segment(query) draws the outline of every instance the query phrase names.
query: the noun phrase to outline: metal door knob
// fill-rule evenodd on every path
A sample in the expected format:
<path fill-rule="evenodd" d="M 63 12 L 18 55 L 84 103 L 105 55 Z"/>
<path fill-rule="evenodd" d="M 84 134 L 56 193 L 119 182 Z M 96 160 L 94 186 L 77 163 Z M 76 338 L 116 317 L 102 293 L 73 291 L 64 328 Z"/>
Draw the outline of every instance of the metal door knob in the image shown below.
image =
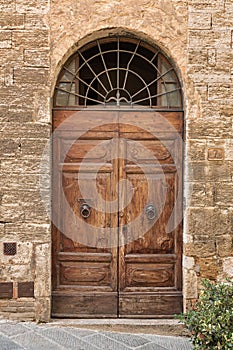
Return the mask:
<path fill-rule="evenodd" d="M 86 219 L 87 218 L 89 217 L 91 212 L 91 208 L 87 203 L 83 203 L 80 208 L 80 213 L 82 217 Z"/>
<path fill-rule="evenodd" d="M 148 204 L 145 209 L 146 214 L 148 219 L 151 220 L 155 219 L 156 215 L 156 209 L 154 205 L 152 204 Z"/>

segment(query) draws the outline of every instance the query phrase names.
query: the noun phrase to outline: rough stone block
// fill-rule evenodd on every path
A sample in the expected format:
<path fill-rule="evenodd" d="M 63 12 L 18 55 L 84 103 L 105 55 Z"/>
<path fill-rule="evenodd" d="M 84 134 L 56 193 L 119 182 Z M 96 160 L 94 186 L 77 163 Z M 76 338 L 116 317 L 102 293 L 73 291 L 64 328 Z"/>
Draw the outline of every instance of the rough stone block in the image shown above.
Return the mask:
<path fill-rule="evenodd" d="M 10 261 L 9 259 L 8 265 L 2 266 L 2 268 L 1 272 L 3 276 L 13 276 L 14 280 L 24 281 L 30 279 L 31 281 L 34 277 L 34 271 L 30 265 L 20 264 L 15 264 L 13 259 L 11 259 Z"/>
<path fill-rule="evenodd" d="M 211 13 L 208 13 L 206 9 L 193 12 L 195 11 L 190 11 L 189 13 L 189 17 L 188 24 L 189 28 L 194 29 L 202 30 L 205 29 L 209 29 L 211 28 L 211 24 L 212 18 Z"/>
<path fill-rule="evenodd" d="M 12 32 L 8 30 L 0 30 L 0 49 L 4 49 L 11 48 L 12 44 Z"/>
<path fill-rule="evenodd" d="M 24 211 L 23 211 L 21 206 L 17 203 L 9 203 L 11 204 L 1 205 L 0 208 L 0 220 L 2 223 L 6 223 L 19 221 L 24 220 L 25 216 L 24 215 Z M 4 199 L 4 194 L 3 197 Z"/>
<path fill-rule="evenodd" d="M 29 66 L 49 67 L 49 51 L 47 50 L 25 50 L 24 53 L 24 63 Z"/>
<path fill-rule="evenodd" d="M 26 13 L 25 16 L 25 29 L 28 30 L 47 30 L 49 34 L 50 29 L 51 29 L 49 25 L 49 17 L 45 15 L 43 18 L 41 14 L 31 13 Z"/>
<path fill-rule="evenodd" d="M 187 210 L 188 220 L 187 229 L 187 233 L 195 236 L 202 235 L 206 235 L 212 237 L 213 240 L 216 235 L 223 235 L 231 232 L 231 219 L 230 215 L 227 210 L 216 209 L 212 208 L 190 208 Z"/>
<path fill-rule="evenodd" d="M 215 199 L 214 197 L 215 202 L 218 206 L 227 207 L 232 207 L 233 205 L 233 186 L 231 180 L 230 182 L 222 183 L 218 183 L 215 188 Z"/>
<path fill-rule="evenodd" d="M 216 11 L 212 16 L 212 24 L 214 28 L 223 28 L 223 27 L 231 29 L 233 26 L 233 14 L 232 3 L 229 7 L 229 3 L 228 5 L 225 5 L 225 11 Z"/>
<path fill-rule="evenodd" d="M 51 262 L 50 264 L 51 258 L 51 248 L 49 243 L 44 243 L 46 244 L 40 244 L 36 246 L 35 251 L 36 266 L 35 275 L 35 296 L 40 298 L 43 297 L 47 298 L 49 297 L 51 292 L 50 287 L 50 282 L 51 266 L 50 268 Z"/>
<path fill-rule="evenodd" d="M 24 157 L 17 157 L 18 154 L 14 154 L 16 158 L 9 159 L 8 157 L 6 160 L 3 154 L 3 158 L 4 157 L 1 161 L 2 169 L 2 174 L 11 172 L 12 170 L 12 173 L 19 174 L 21 173 L 26 174 L 36 174 L 40 173 L 40 162 L 41 160 L 39 156 L 32 158 L 34 157 L 27 156 L 25 153 Z"/>
<path fill-rule="evenodd" d="M 207 50 L 207 58 L 209 66 L 214 66 L 216 65 L 217 53 L 216 48 L 211 48 Z"/>
<path fill-rule="evenodd" d="M 16 0 L 16 11 L 19 13 L 26 13 L 30 12 L 31 13 L 44 14 L 48 13 L 49 9 L 49 0 L 42 0 L 38 1 L 34 0 Z"/>
<path fill-rule="evenodd" d="M 17 252 L 15 256 L 13 257 L 9 255 L 4 255 L 2 250 L 1 252 L 0 250 L 0 255 L 2 264 L 2 268 L 5 267 L 6 269 L 10 262 L 14 262 L 15 265 L 30 265 L 32 260 L 33 254 L 33 244 L 30 242 L 17 242 Z"/>
<path fill-rule="evenodd" d="M 225 1 L 223 0 L 191 0 L 190 4 L 191 8 L 199 9 L 203 9 L 203 5 L 206 9 L 216 12 L 214 11 L 223 11 L 224 9 Z"/>
<path fill-rule="evenodd" d="M 187 270 L 184 277 L 184 292 L 186 296 L 187 299 L 197 299 L 198 295 L 197 294 L 197 278 L 196 273 L 192 270 Z"/>
<path fill-rule="evenodd" d="M 33 195 L 35 195 L 35 190 L 39 190 L 39 176 L 36 174 L 9 174 L 9 173 L 3 175 L 0 182 L 2 189 L 6 189 L 5 195 L 3 198 L 2 205 L 6 204 L 10 204 L 12 200 L 14 201 L 18 200 L 19 204 L 21 199 L 22 203 L 26 203 L 26 200 L 30 200 L 33 202 Z M 34 199 L 37 201 L 38 197 L 37 195 Z M 34 193 L 29 192 L 33 190 Z M 17 191 L 19 191 L 18 195 L 17 196 Z"/>
<path fill-rule="evenodd" d="M 45 322 L 49 322 L 50 320 L 51 314 L 50 309 L 51 311 L 51 298 L 44 298 L 46 297 L 38 298 L 37 296 L 35 304 L 35 317 L 37 321 Z"/>
<path fill-rule="evenodd" d="M 210 114 L 208 118 L 204 118 L 199 120 L 193 120 L 189 122 L 189 137 L 192 139 L 207 139 L 214 138 L 218 140 L 222 139 L 226 139 L 233 138 L 232 123 L 231 119 L 223 114 L 219 115 L 215 115 L 213 111 L 213 115 Z"/>
<path fill-rule="evenodd" d="M 189 75 L 192 80 L 197 83 L 201 83 L 205 84 L 208 83 L 212 84 L 217 83 L 221 84 L 224 83 L 231 83 L 231 73 L 229 67 L 229 66 L 215 67 L 217 66 L 207 69 L 207 64 L 205 67 L 201 67 L 195 66 L 189 67 Z"/>
<path fill-rule="evenodd" d="M 228 235 L 230 234 L 226 235 L 222 235 L 218 237 L 216 237 L 217 251 L 217 252 L 220 257 L 224 257 L 231 256 L 233 255 L 233 239 L 232 235 Z"/>
<path fill-rule="evenodd" d="M 13 13 L 15 9 L 15 2 L 13 1 L 5 0 L 1 0 L 0 5 L 0 11 L 3 12 Z"/>
<path fill-rule="evenodd" d="M 8 156 L 10 155 L 15 157 L 17 153 L 19 150 L 19 141 L 16 139 L 14 140 L 6 138 L 2 135 L 2 137 L 0 141 L 0 146 L 1 156 L 3 159 L 4 155 Z"/>
<path fill-rule="evenodd" d="M 32 85 L 37 85 L 37 86 L 41 84 L 44 85 L 47 83 L 48 75 L 48 70 L 45 68 L 33 68 L 30 67 L 26 68 L 16 68 L 14 71 L 14 79 L 16 84 L 26 83 Z"/>
<path fill-rule="evenodd" d="M 7 111 L 2 114 L 1 116 L 2 122 L 10 123 L 10 122 L 15 124 L 17 127 L 17 124 L 24 124 L 30 122 L 32 122 L 32 106 L 28 106 L 23 109 L 14 107 L 14 105 L 12 105 L 7 107 Z"/>
<path fill-rule="evenodd" d="M 194 268 L 195 262 L 194 258 L 193 257 L 185 256 L 184 255 L 183 262 L 183 267 L 188 270 L 192 270 Z"/>
<path fill-rule="evenodd" d="M 233 160 L 233 140 L 231 139 L 227 140 L 226 139 L 224 145 L 225 151 L 225 159 L 228 160 Z"/>
<path fill-rule="evenodd" d="M 5 86 L 12 86 L 14 83 L 14 68 L 8 66 L 8 67 L 5 68 L 4 81 Z"/>
<path fill-rule="evenodd" d="M 233 257 L 228 257 L 223 259 L 223 272 L 224 272 L 226 277 L 233 277 Z"/>
<path fill-rule="evenodd" d="M 219 181 L 221 178 L 221 181 L 229 182 L 231 181 L 232 167 L 232 166 L 231 162 L 230 162 L 214 161 L 216 162 L 201 163 L 199 162 L 195 163 L 193 162 L 189 164 L 189 181 L 194 182 L 196 181 L 201 182 L 206 182 Z"/>
<path fill-rule="evenodd" d="M 17 30 L 13 31 L 12 36 L 12 42 L 14 47 L 23 47 L 24 49 L 28 49 L 32 50 L 33 49 L 48 48 L 49 46 L 49 35 L 48 30 L 42 30 L 37 29 L 33 30 Z"/>
<path fill-rule="evenodd" d="M 187 153 L 189 160 L 190 161 L 192 162 L 205 160 L 206 158 L 206 140 L 189 140 L 187 143 Z"/>
<path fill-rule="evenodd" d="M 15 14 L 1 13 L 0 16 L 0 28 L 3 29 L 20 29 L 24 28 L 24 15 L 19 14 Z"/>
<path fill-rule="evenodd" d="M 193 48 L 189 48 L 187 55 L 188 56 L 188 60 L 189 68 L 193 65 L 201 67 L 205 67 L 207 60 L 207 50 L 206 48 L 192 47 Z"/>
<path fill-rule="evenodd" d="M 18 106 L 18 109 L 22 109 L 22 106 L 26 111 L 28 110 L 30 105 L 28 102 L 32 100 L 34 94 L 34 90 L 29 88 L 28 84 L 22 84 L 19 90 L 18 86 L 15 84 L 12 86 L 3 86 L 0 90 L 0 98 L 3 102 L 4 100 L 4 105 L 8 106 L 10 110 L 10 108 L 16 109 Z M 8 125 L 7 123 L 6 126 L 3 130 L 7 129 Z"/>
<path fill-rule="evenodd" d="M 202 31 L 195 29 L 190 29 L 189 32 L 189 47 L 194 48 L 199 46 L 201 48 L 212 48 L 225 49 L 229 48 L 231 41 L 231 32 L 230 30 L 225 28 L 220 28 L 222 29 L 215 29 L 217 30 L 212 29 L 211 31 L 207 30 L 202 30 Z"/>
<path fill-rule="evenodd" d="M 203 239 L 194 239 L 193 243 L 185 244 L 184 247 L 184 251 L 185 253 L 195 257 L 207 257 L 214 256 L 216 253 L 216 249 L 215 242 L 212 237 L 208 236 L 207 235 L 205 241 L 202 236 L 201 238 Z"/>
<path fill-rule="evenodd" d="M 43 123 L 47 123 L 48 127 L 51 120 L 51 108 L 49 96 L 50 92 L 48 88 L 44 86 L 45 87 L 41 86 L 43 87 L 39 89 L 38 88 L 34 95 L 34 107 L 33 120 L 34 122 Z M 43 101 L 43 103 L 40 102 Z"/>
<path fill-rule="evenodd" d="M 50 224 L 43 224 L 30 222 L 28 223 L 23 223 L 25 222 L 20 223 L 16 222 L 17 223 L 6 223 L 5 226 L 5 232 L 6 238 L 11 239 L 11 241 L 14 237 L 17 241 L 24 242 L 28 241 L 38 243 L 42 243 L 50 241 L 51 237 L 51 233 Z M 4 235 L 2 235 L 3 239 L 5 237 Z"/>
<path fill-rule="evenodd" d="M 4 129 L 2 131 L 2 138 L 9 139 L 14 139 L 19 140 L 20 138 L 24 138 L 24 140 L 26 135 L 28 139 L 35 139 L 39 140 L 43 139 L 45 143 L 45 139 L 49 139 L 50 135 L 51 126 L 47 124 L 43 123 L 30 122 L 22 124 L 22 123 L 9 122 L 4 125 Z"/>
<path fill-rule="evenodd" d="M 196 261 L 196 265 L 199 265 L 200 267 L 200 274 L 201 278 L 206 278 L 212 280 L 216 280 L 219 273 L 221 269 L 221 264 L 219 260 L 214 256 L 212 257 L 206 258 L 208 257 L 202 258 L 198 258 Z"/>
<path fill-rule="evenodd" d="M 233 99 L 233 84 L 209 84 L 208 87 L 208 100 L 219 100 L 224 99 L 225 101 L 229 99 Z"/>
<path fill-rule="evenodd" d="M 194 207 L 204 207 L 208 206 L 209 207 L 214 206 L 214 203 L 213 184 L 209 183 L 194 182 L 189 186 L 191 187 L 189 197 L 186 201 L 186 208 L 187 206 Z"/>
<path fill-rule="evenodd" d="M 24 298 L 22 299 L 13 300 L 15 299 L 8 300 L 7 303 L 3 303 L 2 299 L 1 301 L 0 299 L 0 317 L 2 317 L 5 319 L 18 320 L 22 320 L 27 321 L 36 319 L 35 318 L 35 305 L 31 298 Z M 23 329 L 21 329 L 13 328 L 13 335 L 21 334 L 25 333 Z M 7 334 L 5 328 L 3 333 Z"/>

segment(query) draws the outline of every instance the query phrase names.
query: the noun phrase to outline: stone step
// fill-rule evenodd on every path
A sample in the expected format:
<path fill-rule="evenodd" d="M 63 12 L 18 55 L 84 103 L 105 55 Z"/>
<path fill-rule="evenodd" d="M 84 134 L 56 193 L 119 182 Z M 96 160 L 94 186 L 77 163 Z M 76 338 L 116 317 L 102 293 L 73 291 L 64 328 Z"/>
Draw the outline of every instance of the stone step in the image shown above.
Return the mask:
<path fill-rule="evenodd" d="M 54 326 L 71 327 L 91 329 L 99 331 L 111 331 L 116 332 L 137 333 L 152 334 L 172 336 L 191 336 L 185 325 L 177 320 L 171 319 L 106 319 L 53 319 L 46 325 Z"/>

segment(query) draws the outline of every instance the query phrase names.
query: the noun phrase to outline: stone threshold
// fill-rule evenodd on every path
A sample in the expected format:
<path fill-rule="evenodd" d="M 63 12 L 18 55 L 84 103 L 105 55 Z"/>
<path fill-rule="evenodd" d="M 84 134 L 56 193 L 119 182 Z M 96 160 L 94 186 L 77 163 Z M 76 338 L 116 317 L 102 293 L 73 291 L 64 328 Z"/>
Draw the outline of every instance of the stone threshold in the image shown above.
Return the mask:
<path fill-rule="evenodd" d="M 177 320 L 171 319 L 122 319 L 124 318 L 118 319 L 54 319 L 56 318 L 50 320 L 46 325 L 55 326 L 83 328 L 90 329 L 98 331 L 105 331 L 131 333 L 139 333 L 159 335 L 174 336 L 184 336 L 189 338 L 190 334 L 185 325 Z"/>

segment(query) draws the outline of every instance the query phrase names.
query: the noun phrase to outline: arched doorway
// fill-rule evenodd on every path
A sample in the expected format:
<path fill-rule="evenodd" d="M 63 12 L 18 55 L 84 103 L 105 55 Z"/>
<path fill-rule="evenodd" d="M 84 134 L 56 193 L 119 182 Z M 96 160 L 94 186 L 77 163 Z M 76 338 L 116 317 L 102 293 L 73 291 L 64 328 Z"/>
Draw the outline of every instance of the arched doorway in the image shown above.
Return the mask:
<path fill-rule="evenodd" d="M 141 40 L 120 36 L 114 36 L 93 41 L 78 50 L 64 65 L 57 81 L 54 97 L 53 120 L 53 277 L 52 317 L 171 317 L 182 310 L 182 150 L 183 116 L 181 87 L 174 68 L 169 59 L 157 47 L 152 46 Z"/>

